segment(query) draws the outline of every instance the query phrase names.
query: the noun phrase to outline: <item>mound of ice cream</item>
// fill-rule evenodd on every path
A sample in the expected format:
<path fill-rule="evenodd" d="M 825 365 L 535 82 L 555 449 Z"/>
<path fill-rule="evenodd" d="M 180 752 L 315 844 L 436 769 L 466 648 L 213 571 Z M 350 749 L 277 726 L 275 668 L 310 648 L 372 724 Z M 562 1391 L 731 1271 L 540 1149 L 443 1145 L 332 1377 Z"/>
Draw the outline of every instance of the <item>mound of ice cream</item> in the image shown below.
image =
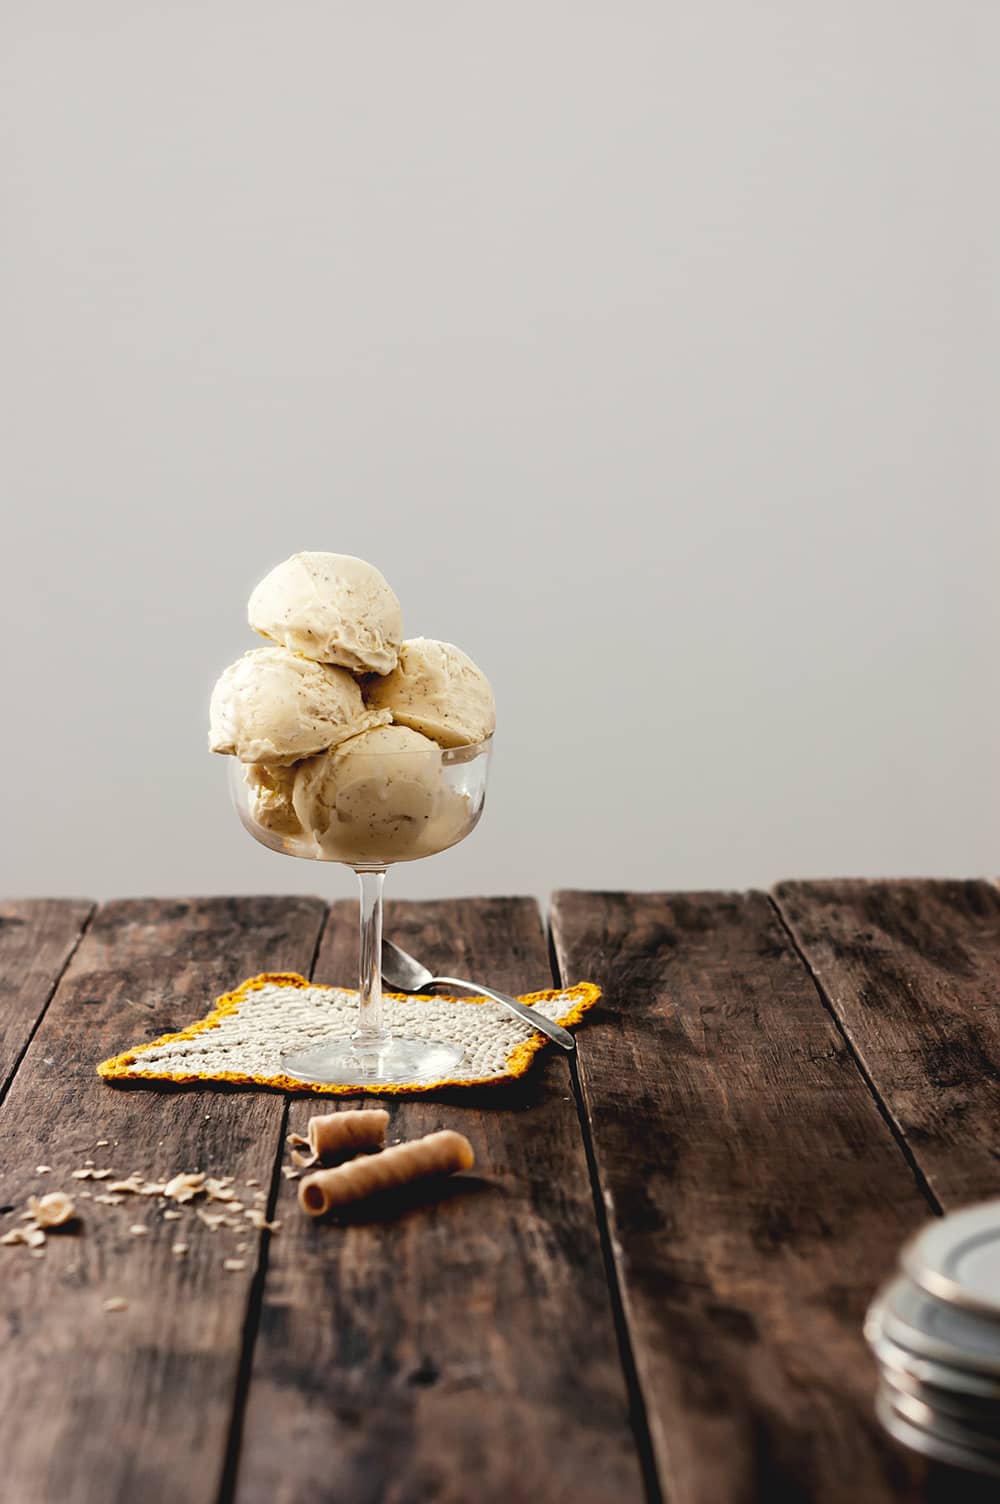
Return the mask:
<path fill-rule="evenodd" d="M 353 735 L 390 720 L 390 712 L 366 707 L 357 681 L 345 670 L 305 659 L 283 648 L 251 650 L 223 672 L 213 691 L 210 706 L 209 750 L 237 756 L 246 763 L 289 764 L 335 745 Z"/>
<path fill-rule="evenodd" d="M 222 673 L 211 696 L 209 745 L 213 751 L 237 757 L 246 765 L 237 798 L 242 817 L 256 836 L 283 851 L 363 866 L 410 860 L 440 851 L 460 840 L 475 824 L 483 799 L 464 773 L 478 745 L 492 736 L 495 723 L 494 699 L 487 679 L 467 655 L 451 644 L 418 637 L 403 643 L 400 603 L 380 573 L 362 560 L 334 553 L 298 553 L 270 572 L 254 590 L 249 605 L 250 625 L 279 645 L 250 651 Z"/>
<path fill-rule="evenodd" d="M 462 812 L 441 779 L 441 748 L 429 739 L 403 726 L 389 725 L 370 730 L 302 764 L 297 773 L 292 796 L 294 810 L 302 827 L 310 832 L 324 854 L 355 864 L 405 859 L 443 849 L 456 838 Z"/>
<path fill-rule="evenodd" d="M 482 741 L 495 730 L 495 704 L 492 689 L 484 674 L 466 654 L 452 644 L 424 638 L 414 638 L 401 643 L 398 666 L 386 676 L 370 681 L 365 688 L 365 700 L 373 709 L 391 712 L 393 722 L 421 733 L 445 748 Z"/>
<path fill-rule="evenodd" d="M 249 624 L 256 632 L 308 658 L 359 672 L 389 673 L 396 665 L 402 634 L 402 615 L 399 601 L 380 572 L 370 564 L 352 556 L 321 552 L 302 552 L 294 555 L 271 570 L 252 592 L 248 607 Z"/>

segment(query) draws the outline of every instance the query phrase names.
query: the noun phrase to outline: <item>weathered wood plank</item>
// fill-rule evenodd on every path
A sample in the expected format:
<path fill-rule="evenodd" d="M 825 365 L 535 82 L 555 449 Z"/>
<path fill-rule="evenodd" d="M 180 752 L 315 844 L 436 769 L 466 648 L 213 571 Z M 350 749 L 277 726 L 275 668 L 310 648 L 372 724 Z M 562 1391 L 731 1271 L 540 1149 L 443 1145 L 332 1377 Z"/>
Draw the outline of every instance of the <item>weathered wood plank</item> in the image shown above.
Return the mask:
<path fill-rule="evenodd" d="M 1000 1193 L 1000 890 L 983 881 L 829 881 L 780 883 L 774 898 L 817 982 L 941 1206 L 946 1209 Z"/>
<path fill-rule="evenodd" d="M 10 901 L 0 905 L 0 1098 L 2 1102 L 15 1068 L 94 909 L 87 901 L 41 899 Z"/>
<path fill-rule="evenodd" d="M 584 1154 L 566 1060 L 554 1050 L 518 1088 L 428 1101 L 388 1099 L 394 1140 L 448 1126 L 467 1133 L 477 1152 L 477 1171 L 449 1195 L 381 1221 L 317 1225 L 297 1212 L 294 1183 L 281 1186 L 282 1232 L 272 1243 L 236 1492 L 237 1504 L 364 1504 L 387 1500 L 464 1504 L 527 1499 L 625 1504 L 643 1497 Z M 389 905 L 387 931 L 428 963 L 483 976 L 514 992 L 546 984 L 550 965 L 536 906 L 527 900 L 478 900 L 452 903 Z M 317 977 L 341 981 L 352 976 L 356 962 L 355 910 L 337 905 L 316 968 Z M 321 1103 L 295 1100 L 290 1124 L 300 1132 Z"/>
<path fill-rule="evenodd" d="M 922 1471 L 881 1434 L 871 1411 L 874 1373 L 859 1330 L 865 1305 L 904 1237 L 928 1215 L 927 1204 L 768 899 L 763 894 L 637 895 L 562 893 L 553 904 L 554 943 L 562 974 L 591 977 L 607 990 L 603 1009 L 580 1043 L 580 1078 L 664 1495 L 670 1504 L 747 1504 L 751 1501 L 883 1501 L 922 1497 Z"/>
<path fill-rule="evenodd" d="M 182 1221 L 165 1221 L 149 1202 L 132 1198 L 113 1208 L 82 1199 L 83 1233 L 50 1238 L 44 1257 L 32 1258 L 24 1248 L 1 1248 L 0 1453 L 4 1496 L 23 1504 L 161 1504 L 208 1504 L 216 1498 L 226 1447 L 258 1239 L 247 1236 L 246 1270 L 228 1274 L 221 1265 L 240 1235 L 226 1229 L 213 1233 L 187 1212 Z M 115 902 L 98 910 L 23 1060 L 0 1115 L 0 1198 L 20 1210 L 29 1192 L 87 1189 L 69 1176 L 86 1159 L 153 1178 L 185 1169 L 257 1179 L 267 1187 L 281 1128 L 284 1100 L 276 1094 L 112 1088 L 96 1078 L 95 1063 L 131 1042 L 184 1025 L 233 982 L 264 969 L 308 971 L 327 910 L 317 899 L 248 899 Z M 124 1297 L 128 1309 L 107 1315 L 101 1306 L 105 1297 Z M 146 1221 L 149 1235 L 130 1237 L 129 1226 Z M 185 1258 L 170 1252 L 178 1238 L 190 1245 Z M 35 1175 L 38 1162 L 54 1167 L 48 1176 Z M 16 1221 L 12 1211 L 0 1219 L 0 1229 Z"/>

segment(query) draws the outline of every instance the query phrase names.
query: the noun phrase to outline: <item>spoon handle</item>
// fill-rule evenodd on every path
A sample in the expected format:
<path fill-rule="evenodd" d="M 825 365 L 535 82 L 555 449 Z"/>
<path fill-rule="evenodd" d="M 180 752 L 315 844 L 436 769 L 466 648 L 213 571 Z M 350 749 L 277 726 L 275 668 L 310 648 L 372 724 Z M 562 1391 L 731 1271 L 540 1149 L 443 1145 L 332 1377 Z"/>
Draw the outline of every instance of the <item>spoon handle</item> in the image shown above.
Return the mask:
<path fill-rule="evenodd" d="M 507 1008 L 529 1023 L 533 1028 L 546 1035 L 564 1049 L 571 1052 L 576 1050 L 575 1038 L 565 1028 L 542 1015 L 536 1008 L 529 1007 L 509 996 L 478 983 L 450 977 L 434 977 L 434 983 L 465 989 L 489 998 Z"/>

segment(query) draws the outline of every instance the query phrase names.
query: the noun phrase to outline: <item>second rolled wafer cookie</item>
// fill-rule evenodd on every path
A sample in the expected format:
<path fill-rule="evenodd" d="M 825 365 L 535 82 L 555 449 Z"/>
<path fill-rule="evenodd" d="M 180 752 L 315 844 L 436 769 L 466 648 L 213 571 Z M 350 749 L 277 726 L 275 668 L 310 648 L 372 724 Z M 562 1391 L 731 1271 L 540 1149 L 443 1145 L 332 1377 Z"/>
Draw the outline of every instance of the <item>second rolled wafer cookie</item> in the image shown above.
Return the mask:
<path fill-rule="evenodd" d="M 390 1114 L 384 1109 L 354 1109 L 345 1111 L 315 1116 L 309 1120 L 307 1132 L 309 1149 L 319 1160 L 345 1157 L 364 1150 L 384 1148 Z"/>

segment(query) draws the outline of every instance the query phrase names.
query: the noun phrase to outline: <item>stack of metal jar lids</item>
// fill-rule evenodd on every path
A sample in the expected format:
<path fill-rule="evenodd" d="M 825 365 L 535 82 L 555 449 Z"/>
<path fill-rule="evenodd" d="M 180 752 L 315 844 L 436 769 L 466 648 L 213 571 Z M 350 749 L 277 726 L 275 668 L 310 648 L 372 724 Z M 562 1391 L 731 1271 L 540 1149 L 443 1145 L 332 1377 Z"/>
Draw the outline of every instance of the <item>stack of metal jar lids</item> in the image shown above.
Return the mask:
<path fill-rule="evenodd" d="M 880 1382 L 876 1404 L 881 1423 L 899 1441 L 926 1457 L 1000 1477 L 1000 1199 L 959 1210 L 926 1228 L 903 1249 L 900 1273 L 878 1293 L 867 1314 L 864 1333 L 879 1363 Z"/>

